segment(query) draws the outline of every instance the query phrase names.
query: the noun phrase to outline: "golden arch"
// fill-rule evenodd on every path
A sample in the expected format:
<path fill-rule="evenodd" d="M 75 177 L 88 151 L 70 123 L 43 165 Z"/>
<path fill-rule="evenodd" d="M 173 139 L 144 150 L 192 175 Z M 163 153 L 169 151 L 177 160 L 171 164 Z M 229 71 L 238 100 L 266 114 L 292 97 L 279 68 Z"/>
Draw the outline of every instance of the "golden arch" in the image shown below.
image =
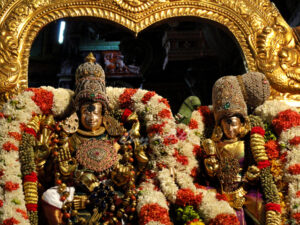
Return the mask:
<path fill-rule="evenodd" d="M 27 87 L 28 62 L 31 45 L 38 32 L 47 24 L 58 19 L 67 17 L 91 16 L 109 20 L 121 25 L 136 33 L 155 23 L 169 18 L 191 16 L 211 20 L 227 27 L 236 39 L 243 53 L 247 69 L 251 71 L 260 70 L 266 74 L 277 95 L 281 93 L 293 93 L 296 97 L 300 92 L 300 83 L 297 74 L 300 69 L 286 64 L 282 65 L 282 58 L 273 56 L 267 59 L 263 53 L 270 52 L 280 55 L 282 49 L 291 49 L 294 54 L 300 55 L 294 48 L 298 42 L 291 29 L 285 22 L 273 4 L 266 0 L 261 1 L 247 0 L 240 1 L 228 0 L 190 0 L 186 1 L 176 0 L 137 0 L 133 1 L 125 0 L 96 0 L 92 1 L 80 0 L 69 1 L 65 0 L 11 0 L 2 1 L 0 8 L 0 91 L 3 101 L 11 95 L 22 90 Z M 280 37 L 282 45 L 274 48 L 271 40 Z M 285 33 L 277 30 L 278 24 L 285 27 Z M 265 34 L 266 29 L 272 30 L 271 34 Z"/>

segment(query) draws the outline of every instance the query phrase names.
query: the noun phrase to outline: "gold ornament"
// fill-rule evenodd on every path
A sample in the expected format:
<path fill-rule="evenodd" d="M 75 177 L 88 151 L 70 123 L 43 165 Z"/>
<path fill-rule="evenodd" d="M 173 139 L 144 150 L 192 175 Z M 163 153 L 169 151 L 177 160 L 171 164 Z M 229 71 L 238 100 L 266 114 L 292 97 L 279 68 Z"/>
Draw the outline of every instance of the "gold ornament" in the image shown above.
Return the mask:
<path fill-rule="evenodd" d="M 212 135 L 212 140 L 216 142 L 220 141 L 223 136 L 223 132 L 222 128 L 218 125 L 217 124 L 214 128 Z"/>
<path fill-rule="evenodd" d="M 253 156 L 256 162 L 258 162 L 268 160 L 268 157 L 265 150 L 264 143 L 265 145 L 264 137 L 259 134 L 254 133 L 254 134 L 251 135 L 250 145 Z"/>

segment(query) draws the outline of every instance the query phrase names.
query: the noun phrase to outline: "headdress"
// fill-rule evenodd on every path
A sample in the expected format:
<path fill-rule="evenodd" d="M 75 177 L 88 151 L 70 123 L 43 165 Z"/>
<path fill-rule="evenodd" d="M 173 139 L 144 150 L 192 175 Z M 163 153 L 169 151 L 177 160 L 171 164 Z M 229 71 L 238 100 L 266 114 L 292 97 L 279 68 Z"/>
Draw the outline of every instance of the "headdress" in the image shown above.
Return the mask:
<path fill-rule="evenodd" d="M 95 59 L 91 52 L 86 58 L 86 62 L 80 65 L 76 71 L 76 83 L 75 98 L 74 96 L 76 110 L 78 110 L 81 104 L 85 102 L 98 102 L 102 103 L 104 110 L 107 110 L 108 106 L 108 101 L 106 93 L 105 79 L 105 75 L 103 70 L 101 66 L 93 61 Z"/>
<path fill-rule="evenodd" d="M 103 69 L 97 62 L 96 64 L 96 59 L 92 53 L 89 53 L 87 57 L 85 59 L 85 63 L 81 64 L 77 69 L 75 75 L 75 82 L 76 86 L 77 86 L 79 82 L 83 79 L 87 77 L 95 77 L 102 81 L 104 84 L 105 82 L 105 74 Z"/>
<path fill-rule="evenodd" d="M 249 72 L 245 74 L 237 77 L 241 88 L 243 93 L 244 98 L 248 107 L 248 111 L 252 111 L 253 110 L 257 107 L 262 104 L 269 98 L 270 94 L 270 86 L 269 82 L 265 76 L 265 75 L 259 72 Z"/>
<path fill-rule="evenodd" d="M 235 76 L 224 76 L 217 80 L 213 86 L 212 99 L 214 113 L 216 124 L 219 124 L 220 120 L 224 117 L 229 117 L 239 113 L 244 119 L 247 115 L 247 107 L 245 102 L 243 96 L 238 80 Z"/>
<path fill-rule="evenodd" d="M 247 115 L 247 106 L 250 112 L 251 111 L 260 105 L 264 103 L 265 100 L 267 100 L 270 94 L 270 87 L 269 83 L 264 74 L 257 72 L 250 72 L 244 74 L 240 76 L 226 76 L 222 77 L 216 81 L 213 87 L 212 98 L 215 119 L 217 124 L 224 117 L 230 116 L 238 114 L 245 118 Z"/>

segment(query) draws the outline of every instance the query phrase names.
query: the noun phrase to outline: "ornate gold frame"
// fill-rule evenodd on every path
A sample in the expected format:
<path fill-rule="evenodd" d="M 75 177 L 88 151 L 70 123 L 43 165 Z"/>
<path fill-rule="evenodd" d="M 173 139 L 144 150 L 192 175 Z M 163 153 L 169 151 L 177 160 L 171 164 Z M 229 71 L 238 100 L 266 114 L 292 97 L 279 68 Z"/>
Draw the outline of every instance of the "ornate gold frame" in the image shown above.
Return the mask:
<path fill-rule="evenodd" d="M 260 71 L 266 74 L 273 88 L 272 97 L 286 97 L 300 100 L 300 69 L 298 65 L 300 61 L 299 42 L 296 32 L 288 26 L 274 5 L 268 0 L 185 0 L 65 0 L 0 0 L 0 93 L 2 102 L 8 99 L 11 95 L 19 92 L 27 87 L 27 81 L 28 65 L 30 49 L 34 39 L 40 30 L 46 25 L 55 20 L 66 17 L 92 16 L 109 20 L 119 24 L 138 34 L 142 30 L 155 23 L 169 18 L 189 16 L 203 18 L 216 22 L 228 28 L 236 39 L 243 53 L 246 67 L 250 71 Z"/>

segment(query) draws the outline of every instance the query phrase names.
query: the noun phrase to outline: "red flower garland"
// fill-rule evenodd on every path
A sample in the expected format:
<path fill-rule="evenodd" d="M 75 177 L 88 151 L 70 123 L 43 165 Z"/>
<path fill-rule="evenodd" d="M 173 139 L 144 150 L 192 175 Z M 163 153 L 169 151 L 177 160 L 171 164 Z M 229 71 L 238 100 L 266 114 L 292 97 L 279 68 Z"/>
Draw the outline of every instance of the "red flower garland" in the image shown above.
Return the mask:
<path fill-rule="evenodd" d="M 36 204 L 28 203 L 30 204 L 26 204 L 26 207 L 28 211 L 37 211 L 38 207 L 38 205 Z"/>
<path fill-rule="evenodd" d="M 300 125 L 300 114 L 297 112 L 293 111 L 289 109 L 279 113 L 277 117 L 274 120 L 273 118 L 272 124 L 277 134 L 280 135 L 282 131 L 284 131 L 292 127 L 295 127 Z"/>
<path fill-rule="evenodd" d="M 19 184 L 18 183 L 14 183 L 10 181 L 9 181 L 5 183 L 5 190 L 9 191 L 13 191 L 18 189 L 19 188 Z"/>
<path fill-rule="evenodd" d="M 24 176 L 24 182 L 37 182 L 38 178 L 37 179 L 37 174 L 35 172 L 31 172 L 30 174 Z"/>
<path fill-rule="evenodd" d="M 188 165 L 188 157 L 183 155 L 180 155 L 178 151 L 176 149 L 175 152 L 173 155 L 173 157 L 175 157 L 177 162 L 179 162 L 183 165 Z"/>
<path fill-rule="evenodd" d="M 279 213 L 281 213 L 281 208 L 280 204 L 274 203 L 267 203 L 265 206 L 266 211 L 275 211 Z"/>
<path fill-rule="evenodd" d="M 280 150 L 281 150 L 279 145 L 277 141 L 271 140 L 270 140 L 266 143 L 265 144 L 265 149 L 267 154 L 270 160 L 271 159 L 277 159 L 280 155 Z"/>
<path fill-rule="evenodd" d="M 168 100 L 164 98 L 162 98 L 157 101 L 160 103 L 164 103 L 169 109 L 170 107 Z"/>
<path fill-rule="evenodd" d="M 141 100 L 143 104 L 147 104 L 150 99 L 156 94 L 154 91 L 148 91 L 143 97 Z"/>
<path fill-rule="evenodd" d="M 128 117 L 132 114 L 132 111 L 130 109 L 126 108 L 123 113 L 121 117 L 121 119 L 124 123 L 126 121 Z"/>
<path fill-rule="evenodd" d="M 296 164 L 292 165 L 288 168 L 288 172 L 293 175 L 299 175 L 300 173 L 300 164 Z"/>
<path fill-rule="evenodd" d="M 237 217 L 235 215 L 231 214 L 220 214 L 218 215 L 207 224 L 212 225 L 240 225 L 240 222 L 239 222 Z"/>
<path fill-rule="evenodd" d="M 0 207 L 3 207 L 3 202 L 4 201 L 0 200 Z"/>
<path fill-rule="evenodd" d="M 166 136 L 164 139 L 164 142 L 163 143 L 167 146 L 171 144 L 175 144 L 179 141 L 178 140 L 175 135 L 168 135 L 170 136 Z"/>
<path fill-rule="evenodd" d="M 262 127 L 258 126 L 254 127 L 251 129 L 251 134 L 255 134 L 256 133 L 261 135 L 262 136 L 266 135 L 265 134 L 265 131 Z"/>
<path fill-rule="evenodd" d="M 150 222 L 151 221 L 156 221 L 161 223 L 162 224 L 166 225 L 170 225 L 172 224 L 169 217 L 168 210 L 162 207 L 159 204 L 155 203 L 151 203 L 153 204 L 148 204 L 143 206 L 140 211 L 139 219 L 139 223 L 140 225 L 144 225 Z"/>
<path fill-rule="evenodd" d="M 292 145 L 296 145 L 300 144 L 300 136 L 297 136 L 293 138 L 294 139 L 289 140 L 289 143 Z"/>
<path fill-rule="evenodd" d="M 184 206 L 189 205 L 195 206 L 201 204 L 203 196 L 202 192 L 197 195 L 195 195 L 193 191 L 190 189 L 181 189 L 177 192 L 176 199 L 176 204 L 180 206 Z"/>
<path fill-rule="evenodd" d="M 20 222 L 14 218 L 13 217 L 8 219 L 7 219 L 3 221 L 2 225 L 10 225 L 19 224 Z"/>
<path fill-rule="evenodd" d="M 8 132 L 8 134 L 9 136 L 14 138 L 15 140 L 20 141 L 21 141 L 22 137 L 20 133 L 16 132 Z"/>
<path fill-rule="evenodd" d="M 222 194 L 216 193 L 216 198 L 220 201 L 228 201 L 227 196 L 224 194 Z"/>
<path fill-rule="evenodd" d="M 127 88 L 119 97 L 119 100 L 121 108 L 130 108 L 133 103 L 132 96 L 136 93 L 138 89 Z"/>
<path fill-rule="evenodd" d="M 9 152 L 12 150 L 14 151 L 18 151 L 19 150 L 17 146 L 16 146 L 12 143 L 8 141 L 9 142 L 5 142 L 2 147 L 3 147 L 3 149 Z"/>
<path fill-rule="evenodd" d="M 1 111 L 0 114 L 0 118 L 5 118 L 5 116 Z"/>
<path fill-rule="evenodd" d="M 300 213 L 296 213 L 291 216 L 298 222 L 296 223 L 300 223 Z"/>
<path fill-rule="evenodd" d="M 192 119 L 191 119 L 189 123 L 189 128 L 192 129 L 197 129 L 198 128 L 198 124 L 196 120 Z"/>
<path fill-rule="evenodd" d="M 169 118 L 170 119 L 171 118 L 171 114 L 170 110 L 166 109 L 162 109 L 164 110 L 161 110 L 158 114 L 159 117 L 164 118 Z"/>
<path fill-rule="evenodd" d="M 176 135 L 179 140 L 186 140 L 187 136 L 187 134 L 183 129 L 177 128 L 176 129 L 177 132 Z"/>
<path fill-rule="evenodd" d="M 297 198 L 300 198 L 300 191 L 297 191 L 296 194 Z"/>
<path fill-rule="evenodd" d="M 44 114 L 48 114 L 52 113 L 53 99 L 54 96 L 52 92 L 45 90 L 41 88 L 29 88 L 25 91 L 31 91 L 35 93 L 34 97 L 33 95 L 32 98 L 32 99 L 41 110 L 43 113 Z"/>
<path fill-rule="evenodd" d="M 261 161 L 257 163 L 257 167 L 260 169 L 261 169 L 271 166 L 270 162 L 268 161 L 270 160 L 263 160 L 265 161 Z"/>
<path fill-rule="evenodd" d="M 37 136 L 36 131 L 32 128 L 25 127 L 23 130 L 25 133 L 32 135 L 35 137 Z"/>
<path fill-rule="evenodd" d="M 153 124 L 153 125 L 149 127 L 147 131 L 148 131 L 148 135 L 151 136 L 152 136 L 157 133 L 158 134 L 162 134 L 163 132 L 163 127 L 165 126 L 166 122 L 161 123 L 163 124 Z"/>

